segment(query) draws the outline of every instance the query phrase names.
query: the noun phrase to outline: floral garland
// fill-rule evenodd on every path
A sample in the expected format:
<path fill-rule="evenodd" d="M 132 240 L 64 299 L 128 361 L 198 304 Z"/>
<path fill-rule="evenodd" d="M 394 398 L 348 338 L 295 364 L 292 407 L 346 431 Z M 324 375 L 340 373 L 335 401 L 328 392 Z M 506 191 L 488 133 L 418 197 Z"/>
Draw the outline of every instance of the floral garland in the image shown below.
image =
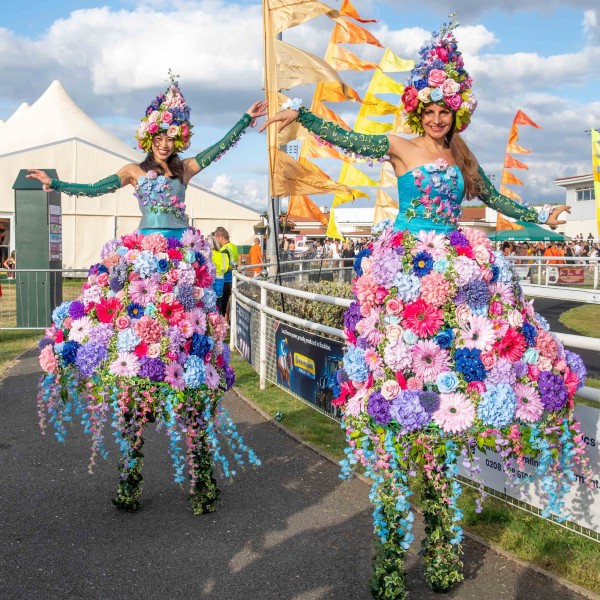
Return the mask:
<path fill-rule="evenodd" d="M 507 474 L 514 474 L 513 463 L 524 465 L 526 457 L 538 456 L 538 470 L 548 505 L 543 515 L 560 520 L 565 518 L 562 499 L 574 477 L 574 465 L 586 471 L 585 446 L 578 424 L 572 420 L 574 393 L 584 384 L 585 368 L 579 356 L 566 350 L 548 331 L 548 325 L 524 297 L 502 254 L 493 250 L 484 232 L 469 228 L 444 235 L 420 230 L 418 234 L 394 231 L 389 220 L 375 226 L 373 242 L 356 257 L 355 301 L 344 315 L 344 329 L 348 344 L 342 368 L 338 373 L 335 404 L 342 409 L 347 442 L 346 458 L 341 465 L 345 477 L 360 463 L 373 481 L 374 527 L 380 538 L 380 556 L 375 565 L 373 587 L 378 598 L 404 598 L 404 581 L 397 571 L 412 540 L 408 477 L 420 475 L 423 486 L 424 514 L 427 536 L 422 547 L 426 578 L 433 589 L 443 592 L 462 578 L 460 512 L 456 503 L 462 489 L 454 479 L 459 457 L 475 475 L 479 471 L 474 449 L 499 451 Z"/>
<path fill-rule="evenodd" d="M 38 397 L 38 412 L 43 432 L 49 419 L 59 440 L 64 441 L 67 424 L 77 414 L 92 437 L 91 471 L 98 455 L 106 457 L 103 429 L 107 421 L 113 425 L 116 441 L 121 451 L 121 477 L 115 505 L 126 510 L 137 510 L 142 486 L 143 430 L 148 423 L 155 422 L 167 429 L 176 483 L 183 483 L 186 463 L 190 474 L 194 512 L 213 511 L 219 498 L 212 472 L 212 458 L 222 465 L 226 476 L 234 475 L 217 439 L 217 434 L 225 438 L 238 464 L 260 464 L 259 460 L 247 446 L 219 404 L 224 392 L 233 384 L 235 376 L 229 363 L 230 351 L 224 340 L 228 329 L 227 321 L 216 311 L 216 296 L 212 288 L 215 271 L 210 259 L 211 247 L 196 229 L 188 229 L 180 241 L 157 234 L 145 235 L 134 233 L 109 242 L 103 248 L 100 263 L 92 266 L 79 298 L 62 304 L 53 311 L 53 322 L 40 342 L 40 364 L 45 372 Z"/>
<path fill-rule="evenodd" d="M 136 197 L 142 206 L 147 207 L 153 213 L 165 213 L 172 214 L 182 220 L 185 216 L 185 200 L 183 196 L 172 195 L 169 180 L 166 176 L 158 175 L 155 171 L 151 170 L 144 176 L 139 177 L 138 181 L 135 187 L 134 197 Z"/>

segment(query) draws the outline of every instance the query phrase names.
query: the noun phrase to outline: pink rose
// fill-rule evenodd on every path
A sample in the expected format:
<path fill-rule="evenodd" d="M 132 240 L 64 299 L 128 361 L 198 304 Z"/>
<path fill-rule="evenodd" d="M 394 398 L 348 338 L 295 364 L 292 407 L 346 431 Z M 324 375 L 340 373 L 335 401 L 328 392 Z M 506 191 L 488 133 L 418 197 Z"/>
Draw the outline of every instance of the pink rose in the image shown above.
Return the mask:
<path fill-rule="evenodd" d="M 67 317 L 63 322 L 63 327 L 66 329 L 71 329 L 73 320 L 71 317 Z"/>
<path fill-rule="evenodd" d="M 393 315 L 400 315 L 404 307 L 402 301 L 396 298 L 391 298 L 386 304 L 386 313 Z"/>
<path fill-rule="evenodd" d="M 452 110 L 456 111 L 461 108 L 462 103 L 462 99 L 460 95 L 459 94 L 455 94 L 451 96 L 446 96 L 444 97 L 444 101 Z"/>
<path fill-rule="evenodd" d="M 480 358 L 486 370 L 489 370 L 493 368 L 497 361 L 497 358 L 494 352 L 485 352 L 480 355 Z"/>
<path fill-rule="evenodd" d="M 179 278 L 179 271 L 176 269 L 172 269 L 166 273 L 166 278 L 168 282 L 173 284 L 177 282 Z"/>
<path fill-rule="evenodd" d="M 407 389 L 414 391 L 419 390 L 421 390 L 423 386 L 423 380 L 419 378 L 415 377 L 411 377 L 407 380 L 406 385 L 407 383 Z"/>
<path fill-rule="evenodd" d="M 567 368 L 567 364 L 565 360 L 563 359 L 559 359 L 554 366 L 557 370 L 562 372 L 566 370 Z"/>
<path fill-rule="evenodd" d="M 481 269 L 481 274 L 482 278 L 485 282 L 489 283 L 493 277 L 493 273 L 491 269 L 487 266 L 482 266 Z"/>
<path fill-rule="evenodd" d="M 393 400 L 395 398 L 399 395 L 401 390 L 400 386 L 398 382 L 393 380 L 387 380 L 382 384 L 381 389 L 381 393 L 385 399 L 389 400 Z"/>
<path fill-rule="evenodd" d="M 486 387 L 484 383 L 481 381 L 473 381 L 468 384 L 467 388 L 467 392 L 476 392 L 480 394 L 486 391 Z"/>
<path fill-rule="evenodd" d="M 446 73 L 442 70 L 436 69 L 432 69 L 429 74 L 428 79 L 428 85 L 431 87 L 440 87 L 447 78 Z"/>
<path fill-rule="evenodd" d="M 104 286 L 108 285 L 109 278 L 107 273 L 102 273 L 97 276 L 97 284 Z"/>
<path fill-rule="evenodd" d="M 166 357 L 170 360 L 176 360 L 178 355 L 177 354 L 176 352 L 170 351 L 166 353 Z"/>
<path fill-rule="evenodd" d="M 490 313 L 496 316 L 500 316 L 503 312 L 503 308 L 501 302 L 497 301 L 493 301 L 490 306 Z"/>
<path fill-rule="evenodd" d="M 435 49 L 435 55 L 442 61 L 446 63 L 448 62 L 448 53 L 445 47 L 441 46 L 437 46 Z"/>
<path fill-rule="evenodd" d="M 372 261 L 369 257 L 364 257 L 361 262 L 361 268 L 363 272 L 363 274 L 371 274 L 372 270 Z"/>
<path fill-rule="evenodd" d="M 172 123 L 173 117 L 172 113 L 168 111 L 164 111 L 162 114 L 161 119 L 162 123 L 167 124 L 168 124 Z"/>
<path fill-rule="evenodd" d="M 538 360 L 537 367 L 541 370 L 547 371 L 551 371 L 552 369 L 552 360 L 544 356 L 540 356 Z"/>
<path fill-rule="evenodd" d="M 450 96 L 454 95 L 458 93 L 460 89 L 460 85 L 454 80 L 448 77 L 443 83 L 441 87 L 444 96 Z"/>
<path fill-rule="evenodd" d="M 155 110 L 148 116 L 148 123 L 155 123 L 158 121 L 160 114 L 160 112 Z"/>
<path fill-rule="evenodd" d="M 528 367 L 528 371 L 530 379 L 534 381 L 537 381 L 539 377 L 540 371 L 540 369 L 535 365 L 529 364 Z"/>
<path fill-rule="evenodd" d="M 166 293 L 161 297 L 161 301 L 166 304 L 173 304 L 175 301 L 175 295 L 172 293 Z"/>
<path fill-rule="evenodd" d="M 386 337 L 390 342 L 394 342 L 402 339 L 403 331 L 402 327 L 398 325 L 391 325 L 386 327 L 385 334 L 386 332 Z"/>
<path fill-rule="evenodd" d="M 167 133 L 168 137 L 173 138 L 175 138 L 179 133 L 179 127 L 176 125 L 172 125 L 168 127 Z"/>
<path fill-rule="evenodd" d="M 417 108 L 419 102 L 418 97 L 418 93 L 416 89 L 412 86 L 407 86 L 404 91 L 401 97 L 405 112 L 411 112 Z"/>
<path fill-rule="evenodd" d="M 182 136 L 185 138 L 187 138 L 189 134 L 189 128 L 188 124 L 184 122 L 184 123 L 181 124 L 181 128 Z"/>
<path fill-rule="evenodd" d="M 148 131 L 151 135 L 155 134 L 158 130 L 159 128 L 157 123 L 153 122 L 154 123 L 150 123 L 148 127 Z"/>
<path fill-rule="evenodd" d="M 146 356 L 150 358 L 159 358 L 161 353 L 161 348 L 159 343 L 153 343 L 148 346 L 148 348 Z"/>
<path fill-rule="evenodd" d="M 473 247 L 473 254 L 474 258 L 477 262 L 477 263 L 481 265 L 489 261 L 490 253 L 486 246 L 482 244 L 478 244 Z"/>
<path fill-rule="evenodd" d="M 472 314 L 469 308 L 466 305 L 462 304 L 457 306 L 456 311 L 456 315 L 457 321 L 459 325 L 464 325 L 472 318 Z"/>
<path fill-rule="evenodd" d="M 140 275 L 136 272 L 135 271 L 131 271 L 128 276 L 128 280 L 131 282 L 140 279 Z"/>
<path fill-rule="evenodd" d="M 165 282 L 161 284 L 159 288 L 161 292 L 166 293 L 172 292 L 173 288 L 172 284 L 168 282 Z"/>
<path fill-rule="evenodd" d="M 514 328 L 521 327 L 523 324 L 523 318 L 519 310 L 513 309 L 508 312 L 507 319 L 510 326 Z"/>
<path fill-rule="evenodd" d="M 382 287 L 379 287 L 376 292 L 375 295 L 375 299 L 377 303 L 382 304 L 384 300 L 389 294 L 388 290 Z"/>
<path fill-rule="evenodd" d="M 126 315 L 122 315 L 118 317 L 117 317 L 115 321 L 115 324 L 118 330 L 124 330 L 128 328 L 130 324 L 130 318 Z"/>

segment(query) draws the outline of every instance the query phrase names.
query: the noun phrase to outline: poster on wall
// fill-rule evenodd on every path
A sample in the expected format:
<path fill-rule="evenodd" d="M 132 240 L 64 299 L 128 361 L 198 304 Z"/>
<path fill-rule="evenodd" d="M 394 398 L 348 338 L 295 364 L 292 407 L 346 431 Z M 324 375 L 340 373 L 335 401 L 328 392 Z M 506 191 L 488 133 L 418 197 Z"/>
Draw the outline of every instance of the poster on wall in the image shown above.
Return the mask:
<path fill-rule="evenodd" d="M 276 347 L 277 383 L 297 395 L 321 409 L 331 414 L 335 414 L 335 408 L 332 404 L 336 372 L 341 366 L 343 355 L 343 343 L 299 329 L 283 323 L 276 323 L 275 341 Z"/>
<path fill-rule="evenodd" d="M 575 416 L 580 422 L 586 445 L 591 473 L 587 476 L 575 469 L 576 480 L 565 498 L 564 512 L 568 517 L 568 521 L 600 533 L 600 408 L 580 405 L 575 408 Z M 485 453 L 477 451 L 481 471 L 480 478 L 487 487 L 541 509 L 545 507 L 544 495 L 541 482 L 542 477 L 537 477 L 531 482 L 529 476 L 534 474 L 540 462 L 535 458 L 526 458 L 524 468 L 518 470 L 514 464 L 512 470 L 516 484 L 514 488 L 504 472 L 502 458 L 495 451 L 489 450 Z M 472 479 L 469 473 L 459 462 L 459 474 L 468 479 Z"/>
<path fill-rule="evenodd" d="M 236 347 L 245 360 L 252 364 L 251 322 L 251 313 L 248 309 L 236 302 Z"/>

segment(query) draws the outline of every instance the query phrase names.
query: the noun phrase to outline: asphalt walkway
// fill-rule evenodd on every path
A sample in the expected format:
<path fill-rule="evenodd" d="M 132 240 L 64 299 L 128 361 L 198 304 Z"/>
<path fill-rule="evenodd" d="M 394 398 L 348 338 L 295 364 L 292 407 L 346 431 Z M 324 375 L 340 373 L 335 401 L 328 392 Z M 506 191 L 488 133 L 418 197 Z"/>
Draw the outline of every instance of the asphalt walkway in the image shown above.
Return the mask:
<path fill-rule="evenodd" d="M 117 450 L 109 438 L 110 459 L 98 463 L 93 476 L 87 474 L 89 440 L 75 424 L 62 445 L 51 434 L 41 437 L 37 424 L 35 393 L 40 372 L 34 351 L 22 358 L 0 385 L 0 534 L 0 599 L 5 600 L 69 599 L 78 600 L 177 600 L 181 599 L 224 600 L 368 600 L 373 545 L 371 511 L 367 486 L 356 479 L 343 483 L 338 477 L 338 467 L 295 441 L 230 392 L 224 402 L 242 434 L 263 460 L 263 467 L 241 472 L 232 484 L 221 481 L 222 507 L 214 514 L 194 517 L 184 491 L 173 483 L 165 433 L 147 432 L 143 509 L 130 515 L 117 511 L 110 502 L 117 483 Z M 578 599 L 584 597 L 542 574 L 500 556 L 470 539 L 465 544 L 466 581 L 445 597 L 452 599 L 504 600 Z M 408 577 L 412 600 L 440 598 L 424 585 L 417 554 L 419 538 L 408 558 Z M 417 524 L 417 539 L 422 535 L 422 528 Z"/>

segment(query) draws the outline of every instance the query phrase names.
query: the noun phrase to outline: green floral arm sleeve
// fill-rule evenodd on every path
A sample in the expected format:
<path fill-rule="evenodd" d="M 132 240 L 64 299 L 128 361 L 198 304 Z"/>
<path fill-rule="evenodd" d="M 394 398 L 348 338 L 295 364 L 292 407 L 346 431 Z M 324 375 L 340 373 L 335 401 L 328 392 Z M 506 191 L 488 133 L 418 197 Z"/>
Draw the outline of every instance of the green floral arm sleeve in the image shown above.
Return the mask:
<path fill-rule="evenodd" d="M 329 121 L 326 121 L 315 115 L 305 108 L 300 106 L 298 120 L 306 129 L 315 134 L 322 139 L 334 145 L 359 155 L 375 158 L 381 158 L 387 155 L 389 148 L 389 141 L 386 135 L 378 135 L 362 134 L 352 131 L 348 131 Z"/>
<path fill-rule="evenodd" d="M 54 190 L 74 196 L 81 196 L 94 197 L 117 191 L 121 186 L 121 182 L 120 178 L 116 173 L 93 184 L 80 184 L 64 182 L 56 179 L 52 179 L 49 187 Z"/>
<path fill-rule="evenodd" d="M 482 190 L 479 197 L 487 206 L 507 216 L 518 220 L 539 223 L 538 212 L 532 207 L 527 207 L 518 203 L 504 195 L 499 193 L 485 174 L 480 165 L 478 171 L 482 181 Z"/>
<path fill-rule="evenodd" d="M 252 123 L 252 117 L 246 113 L 241 118 L 227 134 L 218 142 L 196 155 L 195 159 L 198 165 L 202 169 L 208 167 L 211 163 L 217 159 L 238 142 L 241 136 L 247 128 Z"/>

